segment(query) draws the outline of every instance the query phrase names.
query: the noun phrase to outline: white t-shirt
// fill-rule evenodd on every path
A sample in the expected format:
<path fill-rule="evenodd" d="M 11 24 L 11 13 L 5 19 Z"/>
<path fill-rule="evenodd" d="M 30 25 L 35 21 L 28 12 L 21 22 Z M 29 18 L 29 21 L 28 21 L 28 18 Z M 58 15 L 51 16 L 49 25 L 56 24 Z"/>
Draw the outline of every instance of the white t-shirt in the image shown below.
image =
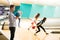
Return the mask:
<path fill-rule="evenodd" d="M 10 11 L 8 15 L 9 19 L 9 27 L 16 27 L 16 16 L 11 12 Z"/>

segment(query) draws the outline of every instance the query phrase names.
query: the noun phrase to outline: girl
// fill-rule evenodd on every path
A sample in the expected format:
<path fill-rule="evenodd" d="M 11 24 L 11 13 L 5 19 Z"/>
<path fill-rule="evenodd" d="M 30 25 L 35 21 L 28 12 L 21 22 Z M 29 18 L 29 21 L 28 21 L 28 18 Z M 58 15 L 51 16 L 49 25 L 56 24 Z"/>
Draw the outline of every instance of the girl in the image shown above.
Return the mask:
<path fill-rule="evenodd" d="M 44 17 L 38 24 L 37 22 L 37 27 L 38 31 L 35 31 L 37 32 L 33 35 L 36 35 L 39 31 L 40 33 L 40 28 L 42 28 L 45 33 L 48 34 L 44 28 L 43 29 L 42 24 L 46 21 L 46 17 Z"/>
<path fill-rule="evenodd" d="M 31 25 L 28 29 L 29 30 L 31 26 L 32 28 L 32 29 L 36 29 L 36 22 L 38 19 L 40 15 L 40 13 L 38 13 L 34 18 L 34 19 L 31 23 Z"/>

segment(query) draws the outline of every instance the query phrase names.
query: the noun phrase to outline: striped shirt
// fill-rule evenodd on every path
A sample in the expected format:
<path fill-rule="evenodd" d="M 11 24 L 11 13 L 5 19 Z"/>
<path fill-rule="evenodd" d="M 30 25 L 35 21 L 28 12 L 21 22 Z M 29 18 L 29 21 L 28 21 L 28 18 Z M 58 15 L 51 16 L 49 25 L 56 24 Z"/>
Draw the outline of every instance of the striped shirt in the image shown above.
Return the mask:
<path fill-rule="evenodd" d="M 38 24 L 37 22 L 37 26 L 41 26 L 45 21 L 41 20 Z"/>

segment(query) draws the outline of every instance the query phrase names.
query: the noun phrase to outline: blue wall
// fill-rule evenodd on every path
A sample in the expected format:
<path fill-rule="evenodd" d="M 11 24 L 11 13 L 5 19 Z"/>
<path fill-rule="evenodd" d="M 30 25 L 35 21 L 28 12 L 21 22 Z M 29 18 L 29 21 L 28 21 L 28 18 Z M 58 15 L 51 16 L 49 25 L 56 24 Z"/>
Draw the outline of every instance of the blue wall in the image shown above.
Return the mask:
<path fill-rule="evenodd" d="M 41 5 L 37 5 L 33 4 L 32 7 L 30 15 L 30 18 L 32 18 L 38 13 L 42 14 L 41 15 L 40 17 L 44 16 L 43 15 L 43 6 Z"/>
<path fill-rule="evenodd" d="M 15 9 L 14 13 L 18 11 L 19 9 L 20 11 L 20 6 L 16 6 Z"/>
<path fill-rule="evenodd" d="M 39 17 L 43 18 L 41 17 L 53 18 L 60 18 L 60 7 L 56 6 L 51 6 L 43 5 L 31 4 L 27 4 L 21 3 L 19 10 L 21 10 L 23 14 L 22 13 L 22 18 L 32 18 L 36 15 L 34 14 L 40 13 L 42 15 Z M 17 7 L 17 9 L 18 9 L 18 8 Z"/>
<path fill-rule="evenodd" d="M 55 7 L 51 6 L 44 6 L 43 11 L 43 17 L 46 16 L 44 17 L 53 18 L 54 17 Z"/>
<path fill-rule="evenodd" d="M 60 7 L 56 7 L 54 13 L 54 17 L 60 18 Z"/>
<path fill-rule="evenodd" d="M 22 2 L 20 9 L 21 10 L 23 14 L 22 13 L 22 18 L 29 18 L 30 17 L 31 7 L 32 9 L 32 4 L 23 4 Z"/>

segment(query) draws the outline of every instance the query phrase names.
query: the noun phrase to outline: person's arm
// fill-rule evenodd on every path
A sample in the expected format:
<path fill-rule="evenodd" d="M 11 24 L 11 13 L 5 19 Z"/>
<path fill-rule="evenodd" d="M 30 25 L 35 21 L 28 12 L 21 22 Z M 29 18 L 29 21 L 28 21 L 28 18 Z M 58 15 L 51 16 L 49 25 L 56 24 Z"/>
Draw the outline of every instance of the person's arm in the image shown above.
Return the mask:
<path fill-rule="evenodd" d="M 22 13 L 23 12 L 18 10 L 19 15 L 20 17 L 18 18 L 21 18 L 22 14 Z"/>
<path fill-rule="evenodd" d="M 21 16 L 22 15 L 22 11 L 18 11 L 18 12 L 20 15 Z"/>
<path fill-rule="evenodd" d="M 17 18 L 14 14 L 11 14 L 10 18 L 12 19 L 10 20 L 12 24 L 14 23 L 14 19 L 18 19 Z"/>
<path fill-rule="evenodd" d="M 43 24 L 43 23 L 42 19 L 38 24 L 37 22 L 37 26 L 39 26 Z"/>
<path fill-rule="evenodd" d="M 18 19 L 19 17 L 18 16 L 12 15 L 14 18 Z"/>
<path fill-rule="evenodd" d="M 17 19 L 20 17 L 16 16 L 16 20 Z"/>
<path fill-rule="evenodd" d="M 31 24 L 29 28 L 28 27 L 28 31 L 34 24 L 34 20 L 31 20 Z"/>

